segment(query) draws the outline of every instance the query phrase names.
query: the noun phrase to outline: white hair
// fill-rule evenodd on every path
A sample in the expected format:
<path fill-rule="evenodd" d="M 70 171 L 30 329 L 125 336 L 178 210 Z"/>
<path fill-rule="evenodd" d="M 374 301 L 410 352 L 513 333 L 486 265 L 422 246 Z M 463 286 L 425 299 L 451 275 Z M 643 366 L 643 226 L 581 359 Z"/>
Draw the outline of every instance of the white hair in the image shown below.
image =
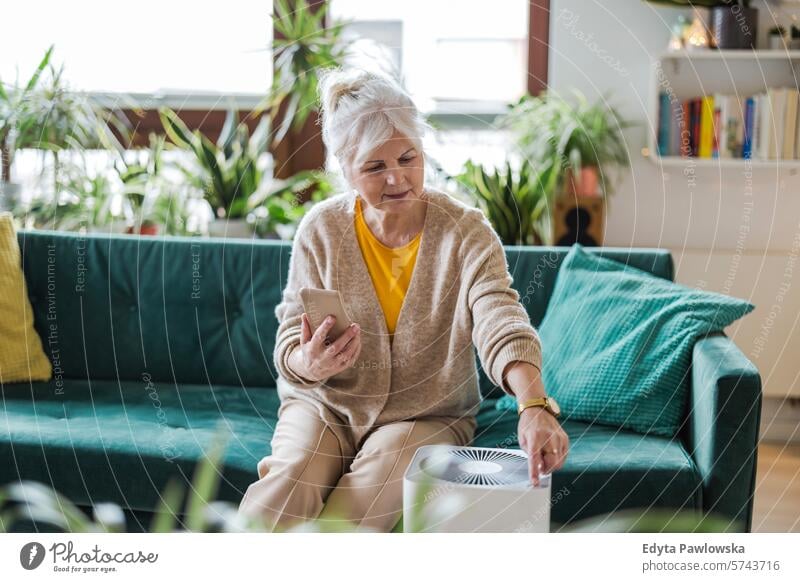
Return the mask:
<path fill-rule="evenodd" d="M 359 68 L 339 68 L 322 71 L 319 76 L 319 89 L 321 104 L 321 120 L 323 140 L 330 156 L 334 158 L 343 171 L 348 164 L 359 165 L 377 148 L 390 139 L 395 129 L 406 137 L 414 144 L 419 153 L 423 152 L 422 141 L 428 126 L 410 97 L 397 81 L 386 75 Z"/>

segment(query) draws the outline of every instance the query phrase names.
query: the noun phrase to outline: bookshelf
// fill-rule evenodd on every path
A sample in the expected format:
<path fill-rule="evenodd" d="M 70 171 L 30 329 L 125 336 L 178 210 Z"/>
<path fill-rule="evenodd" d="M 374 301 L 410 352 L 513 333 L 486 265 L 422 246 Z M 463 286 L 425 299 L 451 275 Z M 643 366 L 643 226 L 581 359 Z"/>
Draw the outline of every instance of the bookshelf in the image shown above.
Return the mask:
<path fill-rule="evenodd" d="M 659 93 L 665 90 L 671 92 L 678 99 L 682 100 L 715 93 L 746 96 L 764 92 L 768 87 L 800 87 L 800 50 L 710 50 L 664 52 L 658 57 L 652 68 L 650 108 L 652 124 L 648 131 L 648 147 L 643 150 L 643 154 L 654 163 L 664 168 L 758 168 L 766 168 L 779 171 L 787 170 L 794 174 L 800 169 L 800 159 L 703 158 L 659 155 L 656 136 L 659 119 Z"/>
<path fill-rule="evenodd" d="M 656 153 L 645 153 L 646 157 L 656 164 L 666 168 L 686 168 L 690 167 L 701 168 L 736 168 L 744 170 L 748 167 L 757 169 L 761 168 L 790 171 L 794 176 L 800 169 L 800 160 L 774 159 L 767 160 L 753 159 L 748 160 L 736 158 L 690 158 L 678 156 L 660 156 Z"/>

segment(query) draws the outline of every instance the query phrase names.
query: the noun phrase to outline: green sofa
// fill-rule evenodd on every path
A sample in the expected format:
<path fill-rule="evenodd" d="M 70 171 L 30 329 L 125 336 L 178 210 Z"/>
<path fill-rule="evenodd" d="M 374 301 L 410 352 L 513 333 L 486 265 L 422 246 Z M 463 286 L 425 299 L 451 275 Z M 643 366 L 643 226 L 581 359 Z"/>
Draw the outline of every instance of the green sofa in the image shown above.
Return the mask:
<path fill-rule="evenodd" d="M 231 431 L 217 498 L 237 503 L 256 476 L 256 462 L 269 453 L 278 404 L 272 355 L 277 326 L 274 310 L 286 279 L 291 245 L 281 241 L 238 241 L 20 232 L 23 266 L 37 329 L 56 370 L 52 382 L 3 385 L 0 412 L 0 485 L 22 479 L 48 483 L 82 507 L 109 500 L 127 508 L 134 529 L 144 529 L 169 479 L 187 480 L 221 424 Z M 626 508 L 666 507 L 716 513 L 730 520 L 731 530 L 750 531 L 761 398 L 760 379 L 756 369 L 725 335 L 719 334 L 696 342 L 691 372 L 691 397 L 683 429 L 676 439 L 646 436 L 609 427 L 565 420 L 572 448 L 565 466 L 553 476 L 552 530 L 579 519 Z M 515 284 L 535 326 L 542 321 L 560 264 L 569 249 L 561 247 L 507 247 L 506 252 Z M 494 407 L 501 392 L 481 374 L 482 404 L 474 446 L 517 448 L 515 412 Z M 604 248 L 593 251 L 669 279 L 673 277 L 672 257 L 665 250 Z"/>

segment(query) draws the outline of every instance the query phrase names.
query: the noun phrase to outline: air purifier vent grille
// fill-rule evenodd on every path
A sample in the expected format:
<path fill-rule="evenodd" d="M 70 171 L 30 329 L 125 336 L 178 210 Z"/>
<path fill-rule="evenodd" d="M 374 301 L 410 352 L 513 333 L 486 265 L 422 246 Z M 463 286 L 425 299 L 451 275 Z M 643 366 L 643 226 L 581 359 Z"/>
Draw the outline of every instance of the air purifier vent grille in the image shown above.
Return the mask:
<path fill-rule="evenodd" d="M 468 485 L 491 487 L 522 484 L 529 482 L 527 457 L 522 454 L 504 450 L 473 448 L 457 448 L 423 459 L 420 465 L 423 470 L 432 477 L 443 481 Z"/>

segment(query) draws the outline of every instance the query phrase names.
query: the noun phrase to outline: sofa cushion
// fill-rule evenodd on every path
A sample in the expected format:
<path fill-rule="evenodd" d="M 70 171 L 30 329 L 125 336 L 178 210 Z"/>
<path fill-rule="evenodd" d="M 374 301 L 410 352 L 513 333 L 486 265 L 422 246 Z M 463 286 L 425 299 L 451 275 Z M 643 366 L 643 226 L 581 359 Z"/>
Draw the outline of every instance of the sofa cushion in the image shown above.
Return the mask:
<path fill-rule="evenodd" d="M 204 384 L 257 387 L 275 386 L 276 372 L 273 361 L 277 322 L 274 311 L 286 280 L 291 246 L 279 241 L 260 241 L 106 235 L 79 236 L 74 233 L 20 232 L 19 238 L 37 332 L 44 336 L 54 328 L 53 341 L 46 346 L 51 355 L 58 349 L 64 378 L 137 381 L 146 372 L 155 380 L 185 384 Z"/>
<path fill-rule="evenodd" d="M 621 427 L 639 432 L 671 437 L 679 431 L 685 418 L 689 387 L 689 371 L 694 343 L 701 336 L 724 328 L 755 308 L 749 302 L 725 295 L 689 288 L 651 275 L 638 269 L 587 252 L 576 243 L 562 264 L 548 309 L 539 331 L 543 348 L 543 378 L 549 392 L 557 399 L 566 418 Z"/>
<path fill-rule="evenodd" d="M 58 395 L 52 382 L 3 389 L 0 419 L 0 483 L 28 479 L 50 485 L 77 504 L 86 505 L 99 501 L 112 501 L 132 509 L 153 510 L 170 477 L 191 481 L 197 459 L 211 446 L 217 430 L 230 430 L 218 498 L 238 503 L 249 484 L 257 478 L 256 463 L 270 451 L 269 443 L 275 423 L 279 402 L 275 389 L 163 384 L 145 380 L 137 382 L 96 381 L 65 381 L 64 395 Z"/>
<path fill-rule="evenodd" d="M 628 508 L 658 507 L 701 510 L 702 506 L 702 482 L 694 463 L 679 440 L 639 433 L 576 421 L 563 421 L 562 426 L 570 439 L 570 451 L 564 466 L 553 474 L 551 488 L 551 521 L 555 524 L 566 524 L 573 521 Z M 491 401 L 485 401 L 478 416 L 478 426 L 472 446 L 519 449 L 517 434 L 517 414 L 514 410 L 497 406 Z"/>
<path fill-rule="evenodd" d="M 108 500 L 136 510 L 153 510 L 170 477 L 189 483 L 201 452 L 209 447 L 221 422 L 230 432 L 218 497 L 237 504 L 250 483 L 257 479 L 257 462 L 269 453 L 279 402 L 274 389 L 163 384 L 144 380 L 137 382 L 92 382 L 66 381 L 65 395 L 56 394 L 53 383 L 34 384 L 24 390 L 4 390 L 0 416 L 0 484 L 25 478 L 49 484 L 81 506 Z M 700 506 L 700 482 L 693 464 L 677 441 L 568 421 L 564 426 L 571 439 L 571 451 L 564 468 L 553 475 L 554 500 L 553 521 L 560 524 L 620 508 L 654 505 L 676 507 L 686 504 Z M 483 402 L 474 445 L 518 449 L 515 412 L 497 409 L 492 399 Z"/>

